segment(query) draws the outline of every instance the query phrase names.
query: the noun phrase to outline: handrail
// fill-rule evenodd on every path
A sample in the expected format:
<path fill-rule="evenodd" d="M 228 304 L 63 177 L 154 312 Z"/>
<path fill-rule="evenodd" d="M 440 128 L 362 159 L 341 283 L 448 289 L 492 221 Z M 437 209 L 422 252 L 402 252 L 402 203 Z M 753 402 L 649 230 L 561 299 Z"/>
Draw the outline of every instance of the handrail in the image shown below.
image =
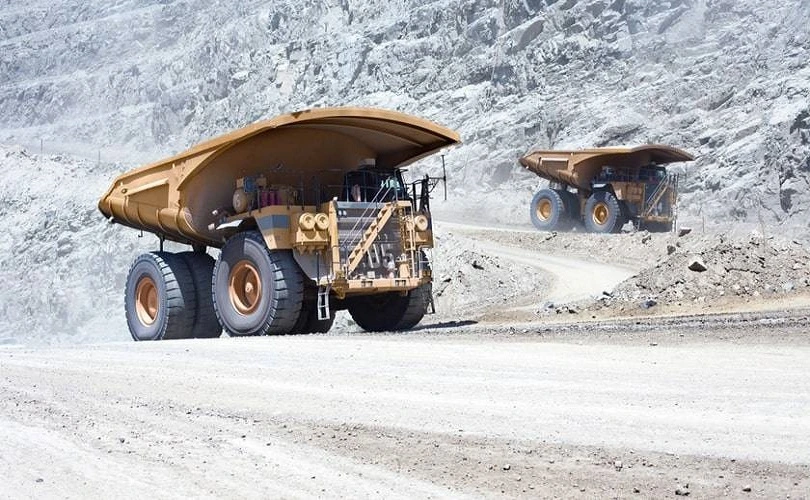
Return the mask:
<path fill-rule="evenodd" d="M 372 243 L 381 230 L 392 216 L 394 211 L 394 207 L 387 203 L 379 212 L 374 220 L 364 232 L 362 237 L 352 249 L 348 257 L 347 269 L 347 273 L 351 273 L 358 266 L 364 255 L 369 249 Z"/>
<path fill-rule="evenodd" d="M 345 242 L 341 242 L 341 246 L 345 246 L 346 250 L 351 249 L 346 257 L 348 260 L 354 250 L 361 242 L 365 233 L 359 230 L 360 225 L 366 218 L 370 217 L 375 209 L 376 205 L 380 203 L 388 194 L 393 188 L 388 187 L 386 188 L 380 188 L 364 210 L 358 218 L 354 225 L 349 231 L 350 237 L 356 232 L 359 233 L 357 237 Z M 346 273 L 350 272 L 350 263 L 346 261 Z"/>
<path fill-rule="evenodd" d="M 373 212 L 376 204 L 380 203 L 380 200 L 384 199 L 384 198 L 392 188 L 385 188 L 384 194 L 382 188 L 377 192 L 370 203 L 368 207 L 363 211 L 353 227 L 351 228 L 350 233 L 354 233 L 358 229 L 358 225 L 362 222 L 362 220 L 370 216 L 370 212 Z M 358 242 L 360 238 L 356 239 L 349 242 L 353 247 Z"/>
<path fill-rule="evenodd" d="M 668 189 L 672 186 L 673 182 L 672 176 L 668 176 L 662 179 L 651 196 L 645 200 L 645 208 L 642 216 L 646 217 L 651 214 L 653 209 L 658 203 Z"/>

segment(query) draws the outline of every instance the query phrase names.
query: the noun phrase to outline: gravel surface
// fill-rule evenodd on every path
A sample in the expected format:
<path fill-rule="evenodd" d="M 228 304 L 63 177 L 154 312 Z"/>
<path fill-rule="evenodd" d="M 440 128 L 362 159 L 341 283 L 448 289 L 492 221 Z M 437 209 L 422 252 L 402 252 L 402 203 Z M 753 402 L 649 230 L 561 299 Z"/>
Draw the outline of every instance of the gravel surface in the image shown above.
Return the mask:
<path fill-rule="evenodd" d="M 731 330 L 757 330 L 759 341 L 727 342 L 713 327 L 703 328 L 700 342 L 651 343 L 644 337 L 616 342 L 603 335 L 582 335 L 576 343 L 531 332 L 514 334 L 509 328 L 481 330 L 474 325 L 386 335 L 330 335 L 106 345 L 52 349 L 0 349 L 0 447 L 0 476 L 9 478 L 2 491 L 8 497 L 38 496 L 83 497 L 116 492 L 124 496 L 344 496 L 361 497 L 527 496 L 673 496 L 678 489 L 698 497 L 740 496 L 749 485 L 753 496 L 801 498 L 810 488 L 810 419 L 806 418 L 810 402 L 810 347 L 806 340 L 787 344 L 778 339 L 795 331 L 752 323 Z"/>

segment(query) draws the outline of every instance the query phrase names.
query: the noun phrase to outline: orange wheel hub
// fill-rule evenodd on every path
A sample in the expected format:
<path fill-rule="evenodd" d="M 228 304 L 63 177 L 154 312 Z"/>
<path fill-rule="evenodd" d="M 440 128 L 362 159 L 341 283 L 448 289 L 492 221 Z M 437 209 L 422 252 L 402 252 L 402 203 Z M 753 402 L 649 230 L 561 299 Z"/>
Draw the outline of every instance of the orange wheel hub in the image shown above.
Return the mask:
<path fill-rule="evenodd" d="M 537 205 L 537 209 L 536 210 L 538 218 L 545 221 L 551 217 L 553 210 L 552 204 L 550 200 L 546 199 L 541 199 Z"/>
<path fill-rule="evenodd" d="M 609 207 L 603 202 L 598 202 L 594 207 L 592 213 L 592 219 L 594 223 L 601 226 L 605 224 L 608 220 L 610 213 Z"/>
<path fill-rule="evenodd" d="M 159 310 L 157 286 L 151 277 L 145 276 L 138 281 L 135 293 L 135 306 L 137 316 L 140 322 L 146 326 L 152 325 L 155 321 L 158 315 Z"/>
<path fill-rule="evenodd" d="M 257 309 L 260 302 L 262 291 L 262 282 L 258 271 L 252 263 L 246 260 L 237 263 L 232 269 L 229 278 L 229 294 L 231 302 L 234 307 L 240 314 L 247 315 L 252 313 Z"/>

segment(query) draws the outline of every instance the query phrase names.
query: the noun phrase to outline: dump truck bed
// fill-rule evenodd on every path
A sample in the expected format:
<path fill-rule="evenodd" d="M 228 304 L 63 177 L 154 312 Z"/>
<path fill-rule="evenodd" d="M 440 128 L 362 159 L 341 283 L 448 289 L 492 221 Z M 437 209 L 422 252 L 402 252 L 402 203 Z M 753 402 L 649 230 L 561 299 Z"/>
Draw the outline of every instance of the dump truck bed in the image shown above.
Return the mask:
<path fill-rule="evenodd" d="M 344 107 L 315 109 L 287 114 L 248 126 L 202 143 L 182 153 L 124 174 L 116 178 L 98 204 L 100 211 L 114 222 L 155 233 L 167 239 L 185 243 L 222 247 L 222 236 L 208 227 L 216 218 L 211 212 L 232 205 L 234 179 L 270 172 L 273 182 L 299 192 L 298 201 L 303 204 L 309 192 L 317 190 L 319 196 L 339 196 L 344 173 L 356 168 L 364 159 L 373 158 L 379 168 L 398 168 L 461 141 L 456 132 L 419 118 L 401 113 L 379 109 Z"/>
<path fill-rule="evenodd" d="M 546 179 L 581 189 L 590 189 L 590 183 L 600 172 L 603 166 L 632 167 L 640 167 L 654 163 L 659 165 L 694 160 L 693 156 L 680 149 L 663 145 L 645 145 L 633 147 L 613 147 L 576 150 L 540 150 L 534 151 L 519 159 L 520 164 L 537 175 Z"/>

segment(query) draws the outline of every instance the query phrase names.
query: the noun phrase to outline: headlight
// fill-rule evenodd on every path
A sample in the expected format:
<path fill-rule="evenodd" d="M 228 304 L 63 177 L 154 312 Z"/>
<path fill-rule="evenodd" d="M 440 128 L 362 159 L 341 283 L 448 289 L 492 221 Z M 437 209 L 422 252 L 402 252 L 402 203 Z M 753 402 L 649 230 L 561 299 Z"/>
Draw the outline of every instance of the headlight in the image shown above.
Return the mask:
<path fill-rule="evenodd" d="M 414 226 L 417 231 L 426 231 L 429 227 L 429 222 L 428 218 L 424 215 L 419 215 L 414 218 Z"/>
<path fill-rule="evenodd" d="M 314 230 L 316 222 L 315 219 L 315 215 L 311 213 L 304 213 L 300 215 L 298 223 L 300 228 L 306 231 Z"/>
<path fill-rule="evenodd" d="M 315 222 L 315 226 L 316 226 L 318 230 L 325 231 L 329 228 L 329 218 L 327 214 L 321 213 L 317 213 L 314 218 Z"/>

